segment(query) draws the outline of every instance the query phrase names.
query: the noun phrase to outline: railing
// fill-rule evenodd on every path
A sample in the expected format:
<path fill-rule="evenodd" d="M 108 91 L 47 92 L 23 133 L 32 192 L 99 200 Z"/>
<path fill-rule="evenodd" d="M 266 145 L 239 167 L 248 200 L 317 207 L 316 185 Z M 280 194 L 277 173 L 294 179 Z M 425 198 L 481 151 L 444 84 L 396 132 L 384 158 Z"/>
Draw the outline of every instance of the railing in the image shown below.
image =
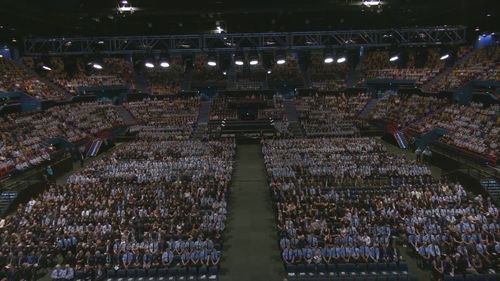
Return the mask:
<path fill-rule="evenodd" d="M 435 142 L 430 145 L 431 150 L 441 154 L 451 159 L 456 161 L 464 166 L 463 171 L 469 175 L 477 179 L 490 178 L 500 178 L 500 171 L 494 167 L 487 165 L 489 159 L 479 157 L 478 155 L 467 152 L 465 153 L 461 150 L 457 151 L 457 149 L 448 145 L 437 142 Z"/>

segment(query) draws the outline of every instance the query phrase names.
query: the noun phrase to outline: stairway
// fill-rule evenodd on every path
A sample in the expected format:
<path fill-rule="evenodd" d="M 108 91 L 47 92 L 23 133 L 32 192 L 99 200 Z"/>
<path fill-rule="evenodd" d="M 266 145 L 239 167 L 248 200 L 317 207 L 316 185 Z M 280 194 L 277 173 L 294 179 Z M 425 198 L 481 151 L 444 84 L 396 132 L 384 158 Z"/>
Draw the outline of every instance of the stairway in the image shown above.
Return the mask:
<path fill-rule="evenodd" d="M 500 203 L 500 184 L 494 179 L 481 179 L 480 182 L 481 186 L 485 189 L 494 201 L 498 204 Z"/>
<path fill-rule="evenodd" d="M 395 138 L 397 142 L 399 147 L 402 149 L 406 149 L 408 148 L 408 144 L 402 132 L 400 131 L 395 131 L 393 135 Z"/>
<path fill-rule="evenodd" d="M 20 61 L 16 61 L 17 66 L 18 66 L 30 75 L 37 78 L 37 79 L 41 81 L 45 84 L 51 89 L 55 92 L 60 93 L 68 100 L 74 97 L 67 91 L 63 88 L 58 85 L 57 85 L 51 81 L 51 80 L 41 76 L 33 70 L 25 65 Z"/>
<path fill-rule="evenodd" d="M 455 66 L 459 65 L 470 58 L 474 52 L 475 49 L 471 49 L 470 51 L 456 61 L 450 66 L 446 68 L 434 77 L 421 87 L 422 91 L 425 92 L 429 92 L 434 84 L 441 82 L 442 79 L 452 72 L 455 68 Z"/>
<path fill-rule="evenodd" d="M 379 99 L 373 98 L 375 99 L 371 99 L 359 113 L 358 116 L 359 119 L 363 119 L 367 120 L 369 117 L 371 113 L 371 112 L 375 107 L 379 101 Z"/>
<path fill-rule="evenodd" d="M 17 197 L 17 195 L 18 195 L 16 191 L 5 191 L 0 193 L 0 215 L 2 218 L 5 214 L 5 213 L 9 208 L 12 203 Z"/>
<path fill-rule="evenodd" d="M 140 71 L 134 71 L 133 74 L 133 79 L 135 87 L 138 93 L 139 92 L 145 93 L 149 92 L 149 89 L 148 89 L 146 80 L 142 72 Z"/>
<path fill-rule="evenodd" d="M 203 124 L 207 124 L 209 120 L 209 116 L 211 108 L 211 101 L 202 101 L 200 104 L 199 112 L 197 121 L 198 125 Z"/>
<path fill-rule="evenodd" d="M 182 83 L 182 90 L 186 91 L 190 91 L 191 90 L 191 86 L 193 70 L 192 68 L 188 68 L 184 74 L 184 75 Z"/>
<path fill-rule="evenodd" d="M 347 76 L 346 83 L 346 87 L 349 88 L 353 88 L 357 87 L 358 81 L 360 80 L 361 76 L 361 71 L 358 67 L 354 67 L 356 68 L 351 69 L 348 74 Z"/>
<path fill-rule="evenodd" d="M 194 131 L 192 138 L 198 140 L 202 140 L 208 133 L 208 126 L 206 123 L 202 123 L 197 125 Z"/>
<path fill-rule="evenodd" d="M 308 88 L 312 87 L 312 81 L 309 69 L 308 69 L 302 65 L 300 65 L 300 70 L 302 78 L 304 84 L 304 88 Z"/>
<path fill-rule="evenodd" d="M 97 156 L 98 153 L 100 148 L 102 145 L 103 141 L 100 139 L 94 139 L 90 148 L 87 153 L 87 157 L 93 157 Z"/>
<path fill-rule="evenodd" d="M 295 137 L 301 138 L 299 137 L 304 137 L 304 132 L 300 123 L 296 121 L 292 122 L 289 122 L 289 126 L 288 129 L 291 134 Z"/>
<path fill-rule="evenodd" d="M 123 119 L 124 123 L 124 124 L 128 126 L 137 124 L 137 122 L 130 112 L 124 107 L 122 106 L 116 106 L 116 109 L 117 111 Z"/>
<path fill-rule="evenodd" d="M 293 99 L 285 99 L 283 103 L 287 114 L 287 118 L 290 123 L 293 122 L 298 122 L 299 120 L 297 110 L 294 103 Z"/>

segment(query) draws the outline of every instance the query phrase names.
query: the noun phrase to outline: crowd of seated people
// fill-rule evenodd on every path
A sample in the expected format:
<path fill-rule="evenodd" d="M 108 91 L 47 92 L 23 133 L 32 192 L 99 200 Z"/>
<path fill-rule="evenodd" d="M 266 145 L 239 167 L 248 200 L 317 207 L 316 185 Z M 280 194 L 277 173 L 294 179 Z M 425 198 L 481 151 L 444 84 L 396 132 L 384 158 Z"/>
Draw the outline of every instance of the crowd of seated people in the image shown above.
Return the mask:
<path fill-rule="evenodd" d="M 209 116 L 209 120 L 219 121 L 220 120 L 238 120 L 238 113 L 236 108 L 233 108 L 229 106 L 229 102 L 230 98 L 224 95 L 219 95 L 212 100 L 211 108 Z"/>
<path fill-rule="evenodd" d="M 133 85 L 132 77 L 133 69 L 132 63 L 122 58 L 104 58 L 102 62 L 102 69 L 96 69 L 89 65 L 89 62 L 78 58 L 74 63 L 75 65 L 70 69 L 66 69 L 67 64 L 65 64 L 64 59 L 60 57 L 52 57 L 50 60 L 50 65 L 52 70 L 46 73 L 47 77 L 73 95 L 78 95 L 78 87 L 95 87 L 102 86 Z M 30 67 L 36 67 L 31 58 L 23 58 Z"/>
<path fill-rule="evenodd" d="M 155 94 L 177 94 L 181 89 L 181 83 L 183 79 L 184 69 L 182 59 L 180 56 L 172 56 L 169 62 L 170 66 L 167 68 L 157 66 L 153 69 L 145 68 L 143 72 L 146 83 L 150 93 Z"/>
<path fill-rule="evenodd" d="M 445 66 L 445 60 L 440 60 L 441 54 L 437 49 L 427 48 L 425 58 L 420 55 L 417 50 L 409 50 L 408 55 L 408 59 L 403 67 L 396 62 L 390 62 L 389 59 L 391 55 L 388 51 L 372 51 L 367 54 L 364 64 L 363 79 L 385 79 L 408 80 L 414 80 L 417 86 L 421 86 L 431 80 L 443 70 Z"/>
<path fill-rule="evenodd" d="M 209 56 L 205 54 L 197 54 L 195 58 L 193 69 L 192 78 L 192 82 L 194 85 L 203 84 L 203 85 L 207 84 L 221 84 L 225 83 L 225 77 L 222 70 L 220 69 L 218 65 L 214 66 L 210 66 L 207 64 Z"/>
<path fill-rule="evenodd" d="M 494 105 L 487 107 L 479 103 L 473 103 L 469 106 L 465 106 L 454 104 L 450 104 L 433 114 L 423 119 L 410 127 L 410 129 L 418 134 L 423 134 L 432 130 L 432 129 L 439 128 L 447 130 L 449 133 L 440 139 L 442 141 L 456 147 L 495 159 L 500 157 L 500 153 L 498 139 L 498 135 L 500 131 L 500 126 L 498 120 L 499 105 Z"/>
<path fill-rule="evenodd" d="M 307 136 L 311 136 L 315 137 L 322 136 L 351 136 L 356 135 L 360 130 L 356 127 L 360 124 L 356 117 L 370 99 L 370 95 L 364 94 L 350 95 L 343 93 L 333 95 L 317 94 L 313 96 L 300 96 L 295 99 L 295 104 L 297 109 L 299 120 Z"/>
<path fill-rule="evenodd" d="M 230 86 L 226 88 L 229 90 L 242 90 L 246 91 L 255 90 L 259 90 L 263 89 L 263 82 L 259 81 L 255 81 L 244 79 L 240 79 L 236 81 Z"/>
<path fill-rule="evenodd" d="M 492 201 L 466 192 L 460 184 L 443 179 L 438 181 L 430 176 L 430 170 L 414 161 L 392 155 L 386 152 L 383 145 L 372 138 L 268 140 L 264 142 L 263 153 L 270 181 L 270 186 L 275 206 L 283 261 L 286 265 L 303 264 L 315 265 L 319 269 L 334 264 L 355 264 L 363 270 L 367 270 L 366 264 L 401 263 L 401 256 L 393 237 L 401 237 L 403 243 L 410 246 L 419 258 L 419 264 L 425 268 L 434 270 L 437 276 L 466 273 L 487 273 L 491 269 L 498 269 L 500 250 L 500 236 L 499 211 Z"/>
<path fill-rule="evenodd" d="M 429 90 L 435 92 L 446 90 L 454 90 L 468 82 L 473 80 L 488 79 L 498 77 L 497 66 L 500 60 L 500 46 L 491 46 L 485 48 L 474 50 L 472 54 L 466 59 L 455 65 L 452 71 L 431 85 Z"/>
<path fill-rule="evenodd" d="M 0 92 L 7 92 L 22 91 L 40 100 L 55 99 L 57 100 L 65 98 L 64 93 L 52 89 L 38 77 L 19 66 L 14 61 L 0 57 Z"/>
<path fill-rule="evenodd" d="M 233 87 L 229 87 L 229 89 L 244 90 L 258 90 L 263 88 L 263 83 L 266 79 L 266 71 L 264 68 L 262 63 L 255 65 L 245 65 L 241 66 L 237 65 L 234 66 L 235 78 L 235 82 Z"/>
<path fill-rule="evenodd" d="M 324 56 L 320 54 L 311 54 L 311 64 L 309 67 L 310 78 L 311 78 L 313 88 L 322 91 L 332 91 L 341 90 L 346 87 L 346 83 L 347 77 L 349 70 L 349 65 L 346 63 L 339 64 L 337 63 L 330 63 L 328 64 L 324 63 Z"/>
<path fill-rule="evenodd" d="M 446 99 L 439 98 L 431 96 L 407 95 L 387 95 L 380 99 L 371 113 L 370 118 L 377 120 L 383 120 L 395 123 L 402 127 L 404 127 L 444 107 L 448 103 Z"/>
<path fill-rule="evenodd" d="M 290 133 L 288 127 L 289 125 L 286 110 L 284 106 L 284 101 L 282 95 L 273 95 L 271 100 L 269 97 L 264 97 L 267 101 L 267 107 L 263 108 L 259 108 L 257 114 L 257 119 L 265 120 L 271 120 L 273 127 L 282 135 L 286 135 Z"/>
<path fill-rule="evenodd" d="M 312 88 L 318 91 L 324 91 L 322 92 L 329 91 L 336 91 L 347 88 L 346 84 L 347 85 L 345 80 L 323 80 L 321 81 L 313 81 L 312 84 Z"/>
<path fill-rule="evenodd" d="M 292 56 L 287 56 L 285 64 L 280 64 L 274 63 L 270 74 L 268 75 L 268 79 L 271 83 L 275 82 L 279 83 L 284 82 L 292 82 L 296 83 L 298 82 L 302 83 L 303 79 L 300 67 L 299 66 L 299 62 L 297 58 Z"/>
<path fill-rule="evenodd" d="M 65 185 L 50 185 L 37 197 L 19 206 L 14 214 L 6 217 L 2 223 L 0 279 L 8 277 L 12 280 L 29 280 L 41 268 L 53 268 L 52 277 L 57 280 L 70 279 L 102 280 L 125 271 L 130 277 L 130 271 L 177 270 L 181 271 L 199 267 L 218 267 L 221 257 L 221 242 L 226 220 L 228 190 L 231 176 L 234 145 L 232 141 L 215 141 L 203 143 L 196 141 L 137 141 L 117 148 L 112 154 L 96 161 L 82 171 L 70 176 Z M 64 266 L 55 265 L 61 261 Z"/>
<path fill-rule="evenodd" d="M 145 99 L 141 101 L 130 102 L 123 105 L 130 111 L 132 115 L 140 124 L 130 129 L 132 133 L 138 133 L 139 137 L 151 140 L 187 139 L 192 132 L 198 116 L 200 102 L 198 97 L 190 98 L 174 98 L 161 100 L 153 99 Z"/>
<path fill-rule="evenodd" d="M 493 64 L 491 65 L 481 73 L 477 79 L 478 80 L 485 81 L 492 80 L 496 81 L 500 81 L 500 60 L 498 60 Z"/>
<path fill-rule="evenodd" d="M 0 169 L 3 174 L 13 169 L 24 170 L 30 167 L 35 166 L 50 159 L 51 148 L 47 143 L 48 140 L 55 138 L 63 138 L 71 142 L 76 142 L 99 132 L 113 127 L 122 124 L 122 119 L 117 112 L 113 105 L 105 102 L 90 102 L 92 103 L 72 104 L 52 107 L 44 111 L 31 113 L 21 113 L 9 114 L 2 117 L 2 121 L 0 127 L 1 134 L 0 149 Z"/>
<path fill-rule="evenodd" d="M 280 95 L 273 95 L 272 97 L 268 96 L 262 96 L 262 99 L 266 101 L 266 106 L 267 107 L 258 109 L 257 116 L 258 119 L 266 119 L 281 120 L 285 120 L 286 118 L 286 110 L 285 110 L 283 97 Z"/>

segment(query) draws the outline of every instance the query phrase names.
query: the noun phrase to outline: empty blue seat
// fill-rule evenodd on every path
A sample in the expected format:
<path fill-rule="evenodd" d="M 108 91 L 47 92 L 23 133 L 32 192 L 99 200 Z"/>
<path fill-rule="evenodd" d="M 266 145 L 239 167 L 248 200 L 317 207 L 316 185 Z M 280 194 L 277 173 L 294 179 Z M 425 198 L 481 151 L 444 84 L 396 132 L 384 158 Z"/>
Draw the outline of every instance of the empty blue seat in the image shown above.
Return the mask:
<path fill-rule="evenodd" d="M 119 271 L 118 269 L 116 276 L 119 278 L 126 278 L 127 276 L 127 272 L 126 270 L 120 269 Z"/>
<path fill-rule="evenodd" d="M 316 272 L 316 266 L 313 264 L 307 264 L 306 267 L 306 273 L 309 275 L 314 275 Z"/>
<path fill-rule="evenodd" d="M 166 277 L 167 275 L 167 269 L 165 268 L 159 268 L 156 272 L 156 276 L 159 277 Z"/>
<path fill-rule="evenodd" d="M 135 269 L 128 269 L 127 272 L 127 277 L 134 278 L 137 276 L 137 273 Z"/>
<path fill-rule="evenodd" d="M 291 264 L 287 264 L 286 267 L 286 271 L 288 276 L 295 276 L 296 274 L 297 269 L 295 265 Z"/>
<path fill-rule="evenodd" d="M 337 269 L 339 273 L 340 275 L 340 273 L 344 273 L 347 272 L 347 264 L 343 263 L 339 263 L 338 265 L 337 263 Z"/>
<path fill-rule="evenodd" d="M 146 277 L 147 275 L 147 271 L 144 269 L 138 269 L 136 273 L 136 276 L 139 277 Z"/>
<path fill-rule="evenodd" d="M 178 272 L 177 268 L 169 268 L 165 275 L 161 275 L 162 272 L 159 271 L 158 274 L 159 277 L 163 276 L 174 277 L 174 278 L 177 277 L 178 273 Z"/>
<path fill-rule="evenodd" d="M 317 273 L 321 275 L 326 274 L 327 272 L 327 270 L 326 265 L 322 264 L 318 264 L 316 267 Z"/>
<path fill-rule="evenodd" d="M 188 272 L 188 269 L 185 267 L 182 267 L 178 268 L 178 276 L 180 277 L 187 276 Z"/>
<path fill-rule="evenodd" d="M 396 275 L 389 275 L 386 280 L 389 281 L 398 281 L 399 279 L 400 278 Z"/>
<path fill-rule="evenodd" d="M 401 271 L 406 271 L 407 273 L 408 269 L 408 266 L 406 262 L 400 262 L 398 266 L 398 270 Z"/>
<path fill-rule="evenodd" d="M 359 272 L 367 272 L 368 270 L 368 264 L 364 263 L 359 263 L 356 267 L 356 271 Z"/>
<path fill-rule="evenodd" d="M 85 273 L 82 271 L 76 271 L 75 274 L 75 279 L 81 279 L 85 278 Z"/>
<path fill-rule="evenodd" d="M 297 267 L 296 271 L 298 275 L 305 275 L 306 273 L 306 268 L 304 264 L 298 264 Z"/>
<path fill-rule="evenodd" d="M 356 265 L 353 263 L 348 263 L 344 266 L 346 266 L 346 272 L 352 273 L 350 272 L 356 272 Z"/>
<path fill-rule="evenodd" d="M 385 263 L 377 263 L 375 264 L 374 265 L 374 271 L 378 272 L 387 271 L 387 267 Z"/>
<path fill-rule="evenodd" d="M 198 268 L 193 266 L 192 266 L 188 268 L 188 272 L 187 274 L 190 278 L 193 277 L 197 277 L 198 275 Z"/>
<path fill-rule="evenodd" d="M 208 275 L 210 280 L 213 280 L 218 278 L 218 268 L 216 267 L 210 267 L 208 271 Z"/>
<path fill-rule="evenodd" d="M 203 280 L 207 278 L 208 272 L 208 268 L 205 266 L 200 266 L 198 270 L 198 278 L 199 280 Z"/>
<path fill-rule="evenodd" d="M 500 274 L 487 274 L 486 276 L 486 280 L 489 281 L 496 281 L 500 280 Z"/>
<path fill-rule="evenodd" d="M 116 271 L 111 269 L 109 270 L 107 270 L 106 273 L 106 277 L 109 278 L 115 278 L 116 276 Z"/>
<path fill-rule="evenodd" d="M 327 270 L 330 275 L 338 273 L 337 272 L 337 266 L 336 268 L 335 264 L 328 264 L 327 266 Z"/>
<path fill-rule="evenodd" d="M 389 263 L 387 265 L 387 270 L 390 271 L 397 271 L 397 264 L 393 262 Z"/>

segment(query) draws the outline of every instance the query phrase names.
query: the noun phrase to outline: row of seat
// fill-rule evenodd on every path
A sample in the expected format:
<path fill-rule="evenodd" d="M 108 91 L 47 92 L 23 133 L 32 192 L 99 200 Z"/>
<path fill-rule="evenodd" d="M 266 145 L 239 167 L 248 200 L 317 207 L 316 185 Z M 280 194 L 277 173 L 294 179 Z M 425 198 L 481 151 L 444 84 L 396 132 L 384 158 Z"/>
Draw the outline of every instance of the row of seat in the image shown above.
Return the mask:
<path fill-rule="evenodd" d="M 458 275 L 452 276 L 448 275 L 444 276 L 444 281 L 496 281 L 500 280 L 500 274 L 467 274 L 465 275 Z"/>
<path fill-rule="evenodd" d="M 154 269 L 132 269 L 106 270 L 106 276 L 107 280 L 124 280 L 122 281 L 131 280 L 218 280 L 218 267 L 211 267 L 201 266 L 199 267 L 175 267 L 167 269 L 166 268 Z M 87 279 L 86 273 L 78 270 L 75 274 L 75 280 L 82 280 Z"/>
<path fill-rule="evenodd" d="M 294 265 L 290 264 L 286 265 L 286 269 L 287 273 L 291 273 L 297 275 L 305 274 L 310 275 L 330 274 L 355 273 L 373 273 L 394 272 L 403 273 L 407 274 L 408 270 L 408 265 L 404 262 L 396 263 L 392 262 L 390 263 L 349 263 L 327 264 L 329 265 L 321 264 L 302 264 Z"/>
<path fill-rule="evenodd" d="M 288 280 L 292 281 L 418 281 L 418 277 L 411 275 L 400 274 L 396 275 L 382 275 L 384 274 L 376 275 L 372 275 L 350 274 L 346 274 L 344 275 L 322 276 L 313 276 L 315 277 L 307 276 L 300 276 L 288 277 Z"/>

